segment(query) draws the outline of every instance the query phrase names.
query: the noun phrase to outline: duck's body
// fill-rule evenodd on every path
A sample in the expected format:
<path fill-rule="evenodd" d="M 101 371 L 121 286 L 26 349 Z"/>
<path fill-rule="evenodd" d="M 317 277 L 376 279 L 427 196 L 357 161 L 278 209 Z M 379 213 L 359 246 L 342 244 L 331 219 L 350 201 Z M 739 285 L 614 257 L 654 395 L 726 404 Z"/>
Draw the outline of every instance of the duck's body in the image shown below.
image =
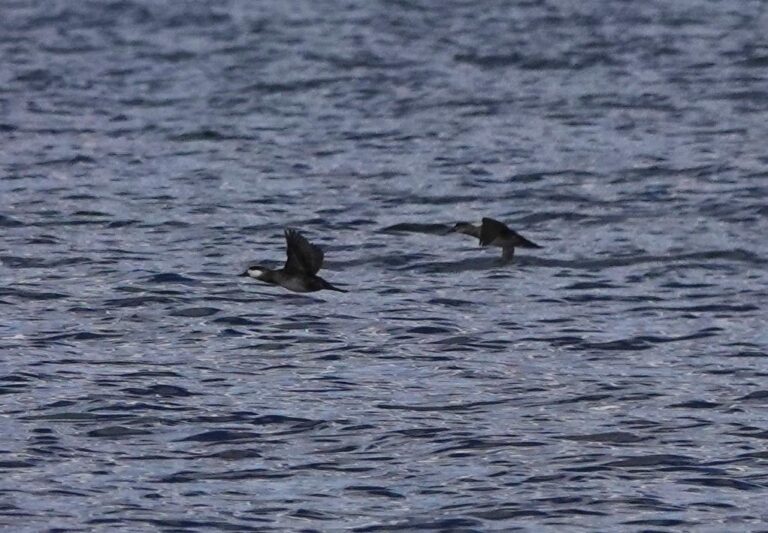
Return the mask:
<path fill-rule="evenodd" d="M 322 266 L 324 256 L 323 251 L 317 246 L 312 244 L 297 231 L 292 229 L 285 229 L 287 260 L 282 269 L 272 269 L 258 265 L 249 267 L 242 275 L 273 285 L 278 285 L 294 292 L 313 292 L 325 289 L 343 292 L 347 291 L 334 286 L 316 274 Z"/>
<path fill-rule="evenodd" d="M 456 232 L 466 234 L 478 238 L 481 246 L 493 246 L 502 248 L 502 259 L 506 261 L 512 259 L 514 255 L 515 247 L 528 248 L 541 248 L 541 246 L 527 239 L 504 224 L 494 219 L 486 218 L 482 218 L 482 225 L 478 226 L 465 222 L 456 223 L 448 232 Z"/>

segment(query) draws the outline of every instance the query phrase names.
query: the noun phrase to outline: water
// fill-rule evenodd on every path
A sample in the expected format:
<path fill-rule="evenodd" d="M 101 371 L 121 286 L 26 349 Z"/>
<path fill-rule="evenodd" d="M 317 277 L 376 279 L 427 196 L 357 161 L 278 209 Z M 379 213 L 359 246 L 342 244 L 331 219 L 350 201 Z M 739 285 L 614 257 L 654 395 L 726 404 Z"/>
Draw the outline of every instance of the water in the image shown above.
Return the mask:
<path fill-rule="evenodd" d="M 742 531 L 765 529 L 768 455 L 766 318 L 767 272 L 768 10 L 763 2 L 519 2 L 221 2 L 4 0 L 0 20 L 0 310 L 0 427 L 0 524 L 10 531 L 339 531 L 578 531 Z M 327 252 L 323 277 L 351 292 L 297 295 L 236 276 L 250 261 L 281 263 L 284 226 L 297 227 Z M 501 219 L 545 248 L 519 251 L 512 266 L 465 235 L 441 235 L 450 224 L 484 216 Z"/>

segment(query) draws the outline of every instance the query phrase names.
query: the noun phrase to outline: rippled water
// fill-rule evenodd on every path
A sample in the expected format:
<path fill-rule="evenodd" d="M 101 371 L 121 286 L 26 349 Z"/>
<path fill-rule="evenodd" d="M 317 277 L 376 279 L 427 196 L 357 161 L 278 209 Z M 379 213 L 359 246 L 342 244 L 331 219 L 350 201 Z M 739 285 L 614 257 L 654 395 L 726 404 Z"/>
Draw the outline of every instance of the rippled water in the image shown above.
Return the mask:
<path fill-rule="evenodd" d="M 0 311 L 0 472 L 0 524 L 10 530 L 363 531 L 759 530 L 768 522 L 767 262 L 768 6 L 747 0 L 658 2 L 228 1 L 213 2 L 4 0 L 0 20 Z M 323 277 L 351 292 L 298 295 L 236 276 L 248 262 L 283 261 L 283 227 L 297 227 L 327 252 Z M 519 251 L 511 266 L 467 236 L 443 234 L 452 222 L 501 218 L 544 249 Z"/>

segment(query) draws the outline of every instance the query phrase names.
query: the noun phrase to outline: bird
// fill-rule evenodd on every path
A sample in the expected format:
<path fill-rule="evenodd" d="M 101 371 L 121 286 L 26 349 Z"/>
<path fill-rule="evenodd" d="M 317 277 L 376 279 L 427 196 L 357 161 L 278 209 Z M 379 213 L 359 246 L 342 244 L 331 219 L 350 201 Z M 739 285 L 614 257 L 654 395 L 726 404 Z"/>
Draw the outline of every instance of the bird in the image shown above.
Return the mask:
<path fill-rule="evenodd" d="M 333 285 L 316 274 L 323 264 L 324 253 L 318 246 L 311 243 L 295 229 L 284 229 L 287 258 L 285 265 L 279 269 L 272 269 L 259 265 L 250 266 L 240 276 L 249 277 L 273 285 L 278 285 L 293 292 L 313 292 L 325 289 L 341 292 L 349 292 Z"/>
<path fill-rule="evenodd" d="M 513 230 L 503 223 L 491 218 L 484 217 L 480 227 L 467 222 L 457 222 L 447 233 L 463 233 L 478 238 L 481 246 L 494 246 L 502 248 L 502 260 L 507 261 L 511 261 L 514 255 L 515 247 L 528 248 L 541 248 L 543 247 L 527 239 Z"/>

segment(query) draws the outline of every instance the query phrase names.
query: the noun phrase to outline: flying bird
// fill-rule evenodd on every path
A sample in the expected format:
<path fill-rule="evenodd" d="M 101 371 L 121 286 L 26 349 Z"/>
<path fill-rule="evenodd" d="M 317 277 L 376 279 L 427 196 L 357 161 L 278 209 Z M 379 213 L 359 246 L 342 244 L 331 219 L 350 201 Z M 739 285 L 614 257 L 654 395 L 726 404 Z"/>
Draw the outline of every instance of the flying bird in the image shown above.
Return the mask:
<path fill-rule="evenodd" d="M 482 218 L 481 226 L 477 226 L 467 222 L 457 222 L 449 231 L 449 233 L 463 233 L 478 238 L 481 246 L 493 246 L 502 248 L 502 259 L 508 261 L 512 259 L 515 251 L 515 247 L 526 248 L 542 248 L 541 246 L 527 239 L 503 223 L 491 218 Z"/>
<path fill-rule="evenodd" d="M 250 277 L 269 284 L 280 286 L 294 292 L 313 292 L 325 289 L 341 292 L 348 291 L 338 288 L 316 274 L 323 264 L 324 253 L 318 246 L 311 243 L 295 229 L 285 229 L 287 261 L 281 269 L 271 269 L 260 265 L 250 266 L 241 276 Z"/>

